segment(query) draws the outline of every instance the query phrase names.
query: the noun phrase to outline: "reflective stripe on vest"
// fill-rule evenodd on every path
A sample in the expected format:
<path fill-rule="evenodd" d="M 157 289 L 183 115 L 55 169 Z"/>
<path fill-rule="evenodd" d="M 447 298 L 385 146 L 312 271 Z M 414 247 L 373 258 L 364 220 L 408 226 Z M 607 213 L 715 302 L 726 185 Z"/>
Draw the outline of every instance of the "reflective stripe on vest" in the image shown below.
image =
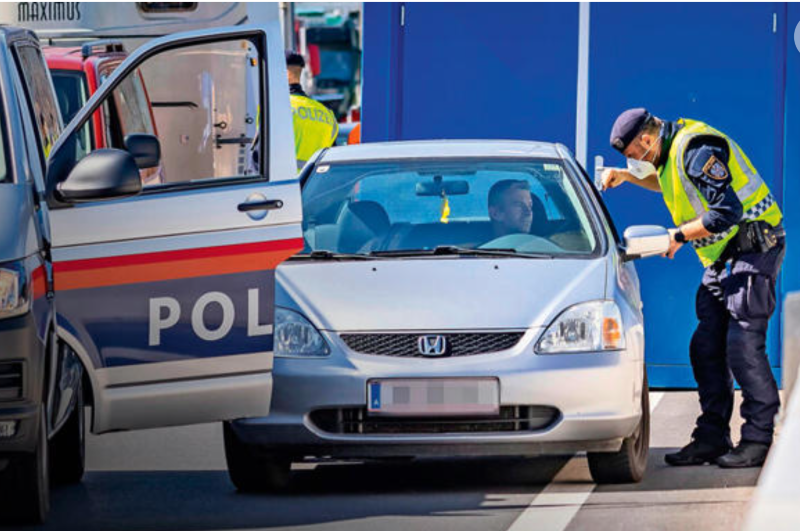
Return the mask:
<path fill-rule="evenodd" d="M 767 211 L 776 202 L 771 193 L 756 205 L 743 214 L 742 221 L 753 221 L 757 219 Z M 709 237 L 691 241 L 692 246 L 697 249 L 713 245 L 726 239 L 734 230 L 736 227 L 735 225 L 721 233 L 713 234 Z"/>
<path fill-rule="evenodd" d="M 660 171 L 658 177 L 664 200 L 677 226 L 702 216 L 709 210 L 708 203 L 685 172 L 685 152 L 691 140 L 701 135 L 711 135 L 725 140 L 729 148 L 729 158 L 726 162 L 731 176 L 731 186 L 742 204 L 744 211 L 741 219 L 749 221 L 763 220 L 775 226 L 781 221 L 782 215 L 774 198 L 769 189 L 739 146 L 731 139 L 722 133 L 701 122 L 690 120 L 679 120 L 685 125 L 676 134 L 670 149 L 668 161 Z M 738 226 L 734 226 L 722 233 L 691 242 L 703 264 L 707 266 L 719 259 L 728 243 L 738 231 Z"/>

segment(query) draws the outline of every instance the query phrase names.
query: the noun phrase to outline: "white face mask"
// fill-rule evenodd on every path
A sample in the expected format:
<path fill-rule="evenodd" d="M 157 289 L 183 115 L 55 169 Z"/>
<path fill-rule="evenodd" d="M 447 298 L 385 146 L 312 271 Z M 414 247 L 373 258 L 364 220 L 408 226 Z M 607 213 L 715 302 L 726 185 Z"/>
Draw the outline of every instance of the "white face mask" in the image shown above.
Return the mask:
<path fill-rule="evenodd" d="M 657 173 L 657 170 L 652 162 L 628 158 L 627 161 L 627 169 L 629 173 L 639 180 L 643 180 L 652 175 Z"/>
<path fill-rule="evenodd" d="M 642 159 L 644 159 L 655 145 L 654 142 L 645 152 L 640 159 L 627 158 L 627 168 L 629 173 L 639 180 L 643 180 L 652 175 L 657 173 L 657 170 L 653 163 Z"/>

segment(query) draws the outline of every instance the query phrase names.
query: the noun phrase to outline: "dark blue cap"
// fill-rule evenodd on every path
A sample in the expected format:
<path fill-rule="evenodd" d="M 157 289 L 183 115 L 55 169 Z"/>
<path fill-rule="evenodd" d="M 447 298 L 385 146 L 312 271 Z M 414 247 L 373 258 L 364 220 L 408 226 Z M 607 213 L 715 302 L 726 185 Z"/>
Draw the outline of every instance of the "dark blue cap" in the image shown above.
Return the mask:
<path fill-rule="evenodd" d="M 305 67 L 305 61 L 302 55 L 293 50 L 286 50 L 285 54 L 286 62 L 286 66 L 294 66 Z"/>
<path fill-rule="evenodd" d="M 645 108 L 633 108 L 625 111 L 618 116 L 612 127 L 610 138 L 610 145 L 622 153 L 641 130 L 643 126 L 651 115 Z"/>

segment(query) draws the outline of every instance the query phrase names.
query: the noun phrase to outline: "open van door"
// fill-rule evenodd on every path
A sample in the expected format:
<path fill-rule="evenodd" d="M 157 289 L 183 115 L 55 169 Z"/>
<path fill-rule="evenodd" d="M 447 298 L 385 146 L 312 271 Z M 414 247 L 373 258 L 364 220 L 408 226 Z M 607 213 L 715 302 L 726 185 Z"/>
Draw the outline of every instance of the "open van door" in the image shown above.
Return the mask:
<path fill-rule="evenodd" d="M 70 122 L 49 155 L 47 181 L 47 205 L 52 226 L 52 261 L 58 335 L 79 354 L 91 379 L 94 399 L 94 432 L 196 423 L 267 414 L 271 397 L 274 299 L 274 270 L 279 263 L 302 248 L 300 190 L 296 177 L 292 124 L 280 26 L 277 21 L 262 27 L 235 27 L 176 34 L 149 42 L 125 60 Z M 167 83 L 174 88 L 174 101 L 186 109 L 179 123 L 155 131 L 179 131 L 180 137 L 169 141 L 195 146 L 195 157 L 210 161 L 200 173 L 179 163 L 142 119 L 141 131 L 132 123 L 112 147 L 87 152 L 78 145 L 97 112 L 112 122 L 120 119 L 117 109 L 135 105 L 131 82 L 156 61 L 172 66 L 170 76 L 144 80 L 148 86 Z M 249 132 L 233 158 L 214 139 L 224 122 Z M 164 165 L 167 182 L 142 184 L 138 170 Z M 232 106 L 219 94 L 229 94 L 237 86 L 247 105 Z M 213 69 L 200 60 L 196 57 L 214 58 Z M 197 101 L 184 101 L 183 94 L 197 94 Z M 228 58 L 223 69 L 218 58 Z"/>

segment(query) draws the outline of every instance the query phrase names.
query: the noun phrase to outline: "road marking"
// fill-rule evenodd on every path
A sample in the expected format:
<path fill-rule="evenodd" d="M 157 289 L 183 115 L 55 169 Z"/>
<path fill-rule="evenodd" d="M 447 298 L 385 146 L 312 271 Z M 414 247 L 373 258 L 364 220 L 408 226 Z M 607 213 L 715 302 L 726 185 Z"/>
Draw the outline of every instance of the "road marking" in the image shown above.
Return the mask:
<path fill-rule="evenodd" d="M 568 477 L 573 482 L 577 471 L 582 475 L 588 475 L 588 466 L 584 458 L 576 456 L 569 460 L 553 478 L 549 484 L 538 494 L 506 531 L 564 531 L 591 495 L 595 487 L 595 483 L 582 483 L 560 482 Z M 664 392 L 650 392 L 650 410 L 652 414 L 664 396 Z"/>

